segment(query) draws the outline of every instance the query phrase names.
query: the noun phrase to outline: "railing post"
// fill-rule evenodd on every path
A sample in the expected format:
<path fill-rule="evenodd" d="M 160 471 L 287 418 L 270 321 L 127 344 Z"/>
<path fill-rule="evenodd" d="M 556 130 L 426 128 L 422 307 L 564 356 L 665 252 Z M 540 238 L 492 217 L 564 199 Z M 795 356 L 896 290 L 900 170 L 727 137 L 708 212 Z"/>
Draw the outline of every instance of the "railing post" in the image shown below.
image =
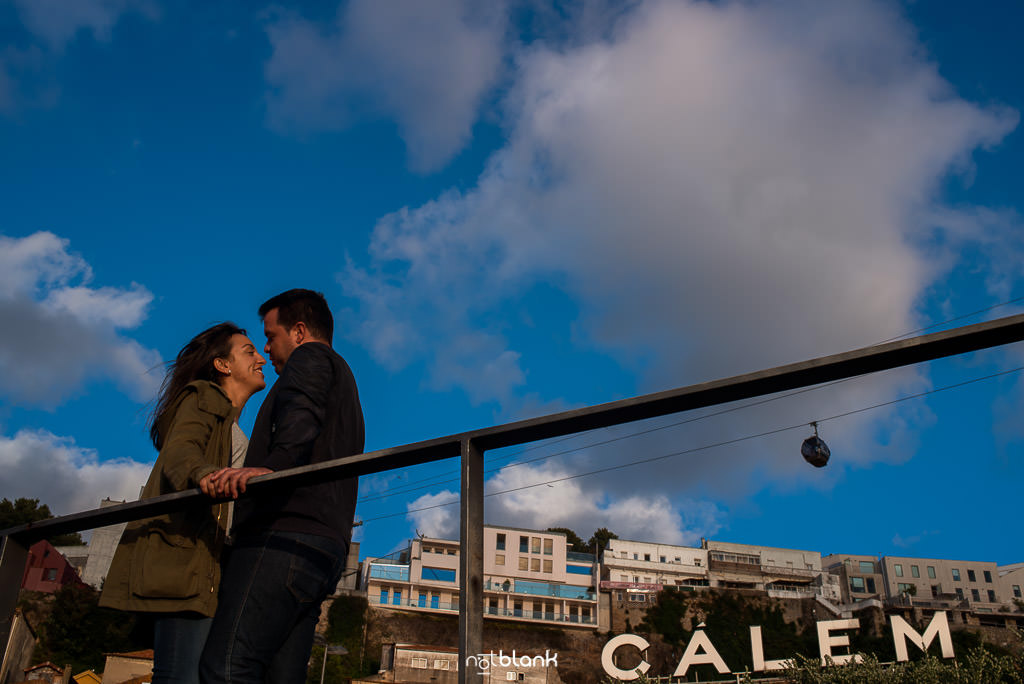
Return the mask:
<path fill-rule="evenodd" d="M 468 672 L 467 657 L 483 652 L 483 512 L 484 462 L 483 453 L 471 439 L 464 439 L 461 444 L 460 552 L 459 654 L 459 684 L 466 684 L 476 681 L 479 671 Z"/>
<path fill-rule="evenodd" d="M 5 650 L 10 638 L 10 632 L 13 625 L 15 610 L 28 556 L 28 549 L 13 537 L 5 536 L 0 538 L 0 654 Z"/>

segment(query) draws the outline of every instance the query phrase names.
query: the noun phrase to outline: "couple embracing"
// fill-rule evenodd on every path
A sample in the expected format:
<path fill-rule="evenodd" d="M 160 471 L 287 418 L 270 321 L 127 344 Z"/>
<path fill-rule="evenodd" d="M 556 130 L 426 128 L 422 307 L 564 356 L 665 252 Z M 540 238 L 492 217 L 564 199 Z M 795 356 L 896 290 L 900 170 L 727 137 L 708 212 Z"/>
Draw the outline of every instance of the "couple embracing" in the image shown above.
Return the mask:
<path fill-rule="evenodd" d="M 152 614 L 154 625 L 154 684 L 231 682 L 287 684 L 305 682 L 307 663 L 323 600 L 334 591 L 345 565 L 356 503 L 357 478 L 294 487 L 275 493 L 178 512 L 128 524 L 104 585 L 100 605 Z M 264 349 L 279 376 L 257 414 L 251 438 L 247 439 L 236 420 L 249 398 L 266 387 L 262 369 L 266 362 L 242 328 L 223 322 L 196 335 L 169 365 L 152 418 L 150 435 L 159 455 L 141 497 L 146 498 L 197 487 L 210 497 L 236 499 L 253 476 L 362 453 L 364 442 L 363 418 L 353 374 L 344 360 L 332 349 L 333 317 L 322 294 L 296 288 L 273 297 L 258 308 L 266 338 Z"/>

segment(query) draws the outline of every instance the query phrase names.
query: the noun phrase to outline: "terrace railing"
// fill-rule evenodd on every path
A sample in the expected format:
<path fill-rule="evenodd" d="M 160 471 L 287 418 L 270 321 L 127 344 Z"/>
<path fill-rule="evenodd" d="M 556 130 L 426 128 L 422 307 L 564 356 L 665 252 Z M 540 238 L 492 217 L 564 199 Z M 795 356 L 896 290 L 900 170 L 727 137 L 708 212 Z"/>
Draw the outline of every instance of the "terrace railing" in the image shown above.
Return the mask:
<path fill-rule="evenodd" d="M 245 496 L 254 496 L 300 485 L 376 473 L 456 457 L 461 459 L 459 651 L 463 664 L 467 656 L 483 652 L 483 549 L 484 453 L 490 450 L 727 403 L 911 365 L 1024 340 L 1024 314 L 883 344 L 738 376 L 438 438 L 274 473 L 251 480 Z M 30 544 L 45 537 L 140 519 L 190 507 L 211 505 L 198 488 L 163 496 L 64 516 L 0 531 L 0 620 L 0 643 L 6 643 Z M 477 676 L 460 667 L 459 684 L 473 680 Z"/>

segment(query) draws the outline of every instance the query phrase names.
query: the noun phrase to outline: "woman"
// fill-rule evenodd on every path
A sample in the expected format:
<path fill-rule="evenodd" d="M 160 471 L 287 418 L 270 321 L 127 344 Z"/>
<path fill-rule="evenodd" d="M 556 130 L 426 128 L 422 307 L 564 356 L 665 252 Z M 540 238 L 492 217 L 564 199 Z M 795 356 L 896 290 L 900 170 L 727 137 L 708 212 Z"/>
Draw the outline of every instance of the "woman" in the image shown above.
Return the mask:
<path fill-rule="evenodd" d="M 216 606 L 220 572 L 218 558 L 228 530 L 229 505 L 201 506 L 129 524 L 123 534 L 104 585 L 100 604 L 122 610 L 152 613 L 154 620 L 153 684 L 198 683 L 198 662 Z M 242 329 L 227 321 L 203 331 L 185 345 L 168 368 L 150 423 L 150 436 L 159 455 L 142 494 L 143 499 L 198 487 L 209 493 L 211 474 L 242 459 L 248 440 L 235 422 L 250 396 L 266 387 L 262 369 L 265 361 Z"/>

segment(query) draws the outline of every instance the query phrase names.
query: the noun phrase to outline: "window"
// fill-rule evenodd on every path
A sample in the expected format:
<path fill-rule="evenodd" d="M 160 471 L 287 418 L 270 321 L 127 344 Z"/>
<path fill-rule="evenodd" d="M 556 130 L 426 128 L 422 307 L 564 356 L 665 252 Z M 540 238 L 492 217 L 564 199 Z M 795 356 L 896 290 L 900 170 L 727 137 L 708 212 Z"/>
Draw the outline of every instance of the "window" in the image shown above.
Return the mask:
<path fill-rule="evenodd" d="M 990 571 L 986 570 L 984 572 L 983 570 L 984 579 L 986 583 L 992 583 L 992 576 Z"/>
<path fill-rule="evenodd" d="M 639 558 L 639 557 L 638 553 L 633 553 L 633 560 L 638 560 Z"/>
<path fill-rule="evenodd" d="M 620 557 L 625 559 L 626 557 L 627 559 L 627 552 L 625 551 L 621 551 L 620 553 Z"/>
<path fill-rule="evenodd" d="M 962 588 L 956 587 L 955 592 L 959 600 L 963 600 L 964 598 L 964 594 Z"/>
<path fill-rule="evenodd" d="M 537 537 L 533 537 L 531 540 L 531 553 L 537 554 L 541 554 L 541 539 Z"/>
<path fill-rule="evenodd" d="M 567 565 L 566 568 L 567 573 L 572 574 L 585 575 L 590 576 L 592 573 L 592 568 L 585 566 Z M 550 562 L 549 560 L 544 562 Z"/>
<path fill-rule="evenodd" d="M 850 583 L 851 591 L 857 593 L 865 593 L 865 583 L 864 578 L 860 577 L 850 577 Z"/>
<path fill-rule="evenodd" d="M 1021 598 L 1022 596 L 1020 585 L 1012 585 L 1012 591 L 1013 595 L 1017 598 Z"/>
<path fill-rule="evenodd" d="M 980 601 L 980 597 L 979 590 L 977 589 L 972 589 L 971 591 L 972 595 L 972 599 L 975 601 Z"/>
<path fill-rule="evenodd" d="M 953 567 L 952 572 L 952 577 L 954 581 L 961 581 L 961 577 L 959 569 Z"/>
<path fill-rule="evenodd" d="M 968 575 L 968 581 L 972 582 L 976 582 L 976 578 L 975 571 L 972 569 L 968 569 L 967 573 Z"/>
<path fill-rule="evenodd" d="M 531 561 L 531 568 L 530 568 L 532 572 L 540 572 L 540 559 L 534 557 Z"/>
<path fill-rule="evenodd" d="M 519 545 L 519 549 L 520 553 L 529 553 L 529 537 L 525 536 L 520 536 Z"/>
<path fill-rule="evenodd" d="M 553 555 L 553 539 L 544 539 L 543 544 L 543 555 Z"/>
<path fill-rule="evenodd" d="M 681 557 L 675 557 L 674 560 L 675 563 L 681 563 Z"/>
<path fill-rule="evenodd" d="M 618 591 L 617 593 L 616 591 L 616 598 L 619 602 L 624 600 L 624 594 L 622 591 Z"/>
<path fill-rule="evenodd" d="M 431 600 L 430 607 L 433 609 L 439 609 L 439 600 L 440 596 L 436 593 L 431 595 Z"/>
<path fill-rule="evenodd" d="M 501 566 L 505 565 L 505 558 L 504 554 L 496 554 L 495 557 L 495 565 L 501 565 Z"/>
<path fill-rule="evenodd" d="M 927 566 L 927 574 L 930 579 L 935 579 L 936 577 L 936 572 L 934 566 Z"/>
<path fill-rule="evenodd" d="M 903 569 L 902 564 L 894 564 L 894 568 L 895 574 L 898 577 L 903 577 Z"/>
<path fill-rule="evenodd" d="M 424 608 L 426 607 L 427 595 L 425 592 L 420 592 L 418 598 L 418 604 L 417 602 L 418 607 Z"/>
<path fill-rule="evenodd" d="M 496 540 L 496 550 L 505 550 L 506 546 L 505 547 L 506 541 L 506 535 L 503 533 L 498 533 Z"/>
<path fill-rule="evenodd" d="M 898 583 L 898 593 L 909 593 L 914 585 L 907 583 Z"/>
<path fill-rule="evenodd" d="M 701 567 L 702 563 L 701 559 L 700 558 L 696 558 L 695 557 L 693 565 L 697 567 Z"/>
<path fill-rule="evenodd" d="M 456 573 L 454 569 L 435 568 L 423 566 L 421 576 L 423 580 L 427 581 L 456 582 Z"/>
<path fill-rule="evenodd" d="M 381 590 L 379 603 L 385 605 L 388 603 L 389 597 L 389 590 L 385 588 Z"/>
<path fill-rule="evenodd" d="M 640 581 L 640 580 L 639 576 L 633 576 L 633 582 L 635 583 L 639 583 Z"/>
<path fill-rule="evenodd" d="M 629 582 L 629 577 L 624 575 L 620 575 L 620 581 L 625 582 Z"/>
<path fill-rule="evenodd" d="M 874 563 L 871 561 L 859 561 L 859 572 L 866 574 L 870 574 L 874 573 Z"/>
<path fill-rule="evenodd" d="M 553 564 L 552 560 L 548 559 L 543 559 L 543 572 L 549 574 L 553 572 Z"/>
<path fill-rule="evenodd" d="M 57 581 L 57 568 L 47 568 L 45 575 L 45 581 Z"/>
<path fill-rule="evenodd" d="M 393 592 L 393 596 L 392 605 L 401 605 L 402 591 L 397 589 Z"/>
<path fill-rule="evenodd" d="M 528 571 L 529 567 L 528 568 L 529 558 L 521 556 L 518 560 L 518 569 L 524 571 Z"/>
<path fill-rule="evenodd" d="M 644 560 L 646 561 L 650 561 L 651 559 L 651 555 L 649 554 L 644 554 Z"/>
<path fill-rule="evenodd" d="M 988 597 L 988 601 L 991 603 L 996 603 L 996 596 L 994 590 L 989 590 L 987 591 Z"/>
<path fill-rule="evenodd" d="M 874 578 L 868 577 L 866 579 L 867 593 L 876 593 L 876 589 L 875 582 Z"/>
<path fill-rule="evenodd" d="M 627 600 L 631 602 L 636 602 L 641 603 L 646 602 L 646 598 L 645 594 L 641 593 L 628 593 L 627 596 Z"/>
<path fill-rule="evenodd" d="M 450 662 L 446 660 L 439 659 L 434 661 L 434 665 L 433 669 L 438 670 L 450 670 Z"/>
<path fill-rule="evenodd" d="M 427 658 L 411 658 L 411 668 L 418 669 L 427 669 Z"/>
<path fill-rule="evenodd" d="M 919 567 L 916 565 L 911 565 L 911 571 L 912 577 L 916 578 L 920 578 L 920 574 Z"/>

